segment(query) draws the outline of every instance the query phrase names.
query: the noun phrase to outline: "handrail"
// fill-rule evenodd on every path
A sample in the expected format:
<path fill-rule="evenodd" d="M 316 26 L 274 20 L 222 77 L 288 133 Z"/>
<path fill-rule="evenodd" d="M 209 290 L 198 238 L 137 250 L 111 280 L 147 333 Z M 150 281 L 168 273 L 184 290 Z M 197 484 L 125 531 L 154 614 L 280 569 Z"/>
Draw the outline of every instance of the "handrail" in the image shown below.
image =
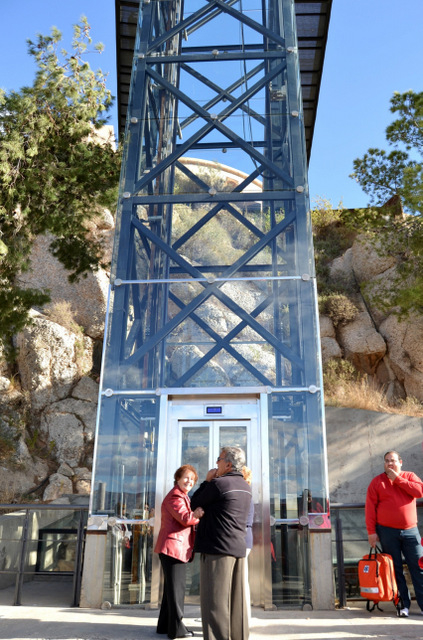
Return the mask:
<path fill-rule="evenodd" d="M 363 508 L 365 507 L 365 503 L 335 503 L 331 502 L 330 505 L 331 509 L 339 509 L 337 510 L 346 509 Z M 418 507 L 423 507 L 423 498 L 421 498 L 416 500 L 417 506 Z"/>
<path fill-rule="evenodd" d="M 62 504 L 52 503 L 48 504 L 44 503 L 21 503 L 6 503 L 4 504 L 0 503 L 0 509 L 4 509 L 25 510 L 79 510 L 88 511 L 89 507 L 88 505 L 84 505 L 76 504 L 73 505 L 69 504 Z"/>

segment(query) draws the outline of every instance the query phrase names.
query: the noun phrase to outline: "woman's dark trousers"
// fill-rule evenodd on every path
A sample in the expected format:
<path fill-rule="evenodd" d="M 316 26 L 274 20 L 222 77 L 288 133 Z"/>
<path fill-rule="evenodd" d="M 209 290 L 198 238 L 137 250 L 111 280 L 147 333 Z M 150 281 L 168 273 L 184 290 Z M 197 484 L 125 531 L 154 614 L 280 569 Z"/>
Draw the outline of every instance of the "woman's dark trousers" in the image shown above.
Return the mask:
<path fill-rule="evenodd" d="M 159 555 L 164 575 L 164 588 L 160 612 L 157 627 L 157 633 L 162 634 L 167 634 L 169 638 L 173 638 L 184 637 L 187 632 L 187 629 L 182 621 L 184 610 L 184 603 L 186 579 L 186 563 L 164 554 L 160 553 Z"/>

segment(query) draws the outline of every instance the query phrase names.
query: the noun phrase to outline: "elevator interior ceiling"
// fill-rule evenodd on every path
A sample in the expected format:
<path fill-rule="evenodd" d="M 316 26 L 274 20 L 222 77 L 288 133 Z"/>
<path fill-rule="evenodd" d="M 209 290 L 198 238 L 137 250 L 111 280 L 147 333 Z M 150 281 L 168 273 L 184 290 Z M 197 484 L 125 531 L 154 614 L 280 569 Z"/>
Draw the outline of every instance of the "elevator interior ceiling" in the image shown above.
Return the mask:
<path fill-rule="evenodd" d="M 301 82 L 306 142 L 307 158 L 310 158 L 311 148 L 326 45 L 331 10 L 332 0 L 304 0 L 295 2 L 301 76 Z M 117 71 L 118 83 L 117 92 L 118 96 L 119 134 L 124 132 L 128 102 L 134 46 L 140 0 L 115 0 L 116 6 Z"/>

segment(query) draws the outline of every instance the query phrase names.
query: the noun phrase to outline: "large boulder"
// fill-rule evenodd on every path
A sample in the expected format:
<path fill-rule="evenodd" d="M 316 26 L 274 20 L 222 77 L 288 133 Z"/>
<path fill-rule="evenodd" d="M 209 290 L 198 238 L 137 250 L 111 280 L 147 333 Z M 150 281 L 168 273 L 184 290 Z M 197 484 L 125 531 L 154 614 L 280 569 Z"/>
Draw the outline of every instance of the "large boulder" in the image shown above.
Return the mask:
<path fill-rule="evenodd" d="M 84 438 L 87 442 L 91 442 L 93 439 L 95 431 L 97 406 L 95 402 L 81 400 L 75 399 L 70 397 L 49 405 L 42 414 L 42 419 L 47 419 L 47 416 L 57 415 L 58 416 L 71 415 L 75 416 L 79 420 L 83 427 L 83 431 L 82 431 Z"/>
<path fill-rule="evenodd" d="M 321 344 L 322 362 L 323 364 L 332 359 L 338 359 L 342 358 L 342 351 L 340 346 L 335 338 L 327 337 L 322 337 L 320 342 Z"/>
<path fill-rule="evenodd" d="M 58 473 L 56 473 L 51 475 L 49 479 L 49 483 L 44 492 L 43 497 L 43 501 L 50 501 L 55 500 L 60 497 L 64 495 L 73 493 L 73 489 L 72 480 L 68 477 Z M 61 500 L 62 504 L 64 502 Z"/>
<path fill-rule="evenodd" d="M 384 339 L 376 329 L 367 311 L 363 311 L 358 314 L 354 320 L 345 325 L 340 327 L 338 333 L 339 337 L 339 341 L 344 351 L 345 357 L 353 363 L 357 370 L 370 374 L 374 374 L 379 363 L 386 353 L 386 345 Z"/>
<path fill-rule="evenodd" d="M 88 468 L 84 467 L 79 467 L 75 469 L 75 475 L 74 484 L 75 492 L 80 495 L 89 495 L 91 491 L 91 472 Z"/>
<path fill-rule="evenodd" d="M 30 396 L 32 408 L 37 411 L 58 400 L 66 397 L 80 377 L 80 370 L 78 360 L 85 347 L 82 338 L 58 324 L 38 315 L 33 318 L 32 323 L 17 335 L 17 345 L 19 349 L 17 361 L 23 390 L 28 391 Z"/>
<path fill-rule="evenodd" d="M 380 251 L 380 245 L 372 243 L 363 236 L 359 236 L 354 242 L 351 251 L 352 260 L 351 264 L 355 277 L 360 284 L 367 281 L 372 280 L 377 276 L 384 273 L 396 264 L 396 260 L 395 256 L 384 253 Z"/>
<path fill-rule="evenodd" d="M 77 467 L 86 456 L 94 439 L 97 407 L 96 403 L 92 401 L 80 400 L 73 398 L 67 398 L 58 402 L 49 405 L 42 413 L 40 425 L 40 435 L 50 449 L 59 464 L 65 464 L 72 468 Z"/>
<path fill-rule="evenodd" d="M 29 271 L 25 272 L 18 277 L 18 284 L 24 288 L 49 289 L 51 302 L 44 308 L 48 311 L 53 309 L 56 304 L 67 303 L 71 308 L 74 321 L 82 327 L 87 335 L 95 339 L 102 337 L 104 330 L 104 320 L 108 294 L 109 278 L 106 272 L 100 269 L 95 272 L 90 272 L 73 284 L 68 281 L 69 273 L 51 253 L 49 249 L 52 240 L 51 236 L 46 235 L 35 238 L 30 258 L 31 266 Z"/>
<path fill-rule="evenodd" d="M 388 347 L 389 359 L 390 365 L 397 378 L 403 385 L 406 392 L 407 396 L 413 396 L 423 403 L 423 317 L 415 315 L 404 321 L 399 320 L 397 316 L 391 315 L 380 324 L 380 332 L 386 341 Z"/>
<path fill-rule="evenodd" d="M 323 364 L 333 358 L 338 359 L 342 357 L 342 350 L 336 339 L 336 332 L 332 320 L 327 316 L 321 314 L 319 319 L 320 329 L 320 339 L 322 358 Z"/>
<path fill-rule="evenodd" d="M 352 250 L 350 247 L 343 255 L 333 260 L 330 266 L 330 276 L 332 281 L 337 282 L 341 282 L 350 287 L 355 287 L 356 283 L 352 260 Z"/>
<path fill-rule="evenodd" d="M 73 398 L 93 403 L 97 403 L 98 399 L 99 389 L 99 384 L 90 378 L 91 377 L 83 376 L 78 382 L 73 389 L 71 394 Z"/>
<path fill-rule="evenodd" d="M 21 455 L 26 459 L 20 462 L 18 467 L 10 468 L 10 464 L 0 464 L 0 493 L 2 497 L 2 502 L 11 502 L 16 496 L 20 496 L 32 490 L 46 481 L 49 474 L 49 466 L 47 461 L 39 459 L 33 460 L 27 451 Z"/>
<path fill-rule="evenodd" d="M 325 337 L 334 338 L 336 337 L 335 329 L 331 318 L 325 315 L 319 315 L 320 335 L 321 338 Z"/>
<path fill-rule="evenodd" d="M 84 452 L 84 426 L 80 420 L 74 415 L 69 413 L 59 413 L 52 410 L 47 413 L 43 414 L 40 429 L 40 436 L 45 439 L 52 456 L 60 463 L 66 462 L 70 467 L 75 467 L 79 464 Z"/>
<path fill-rule="evenodd" d="M 381 274 L 375 276 L 370 280 L 362 284 L 361 288 L 371 314 L 374 321 L 377 327 L 380 327 L 380 324 L 396 310 L 392 308 L 386 309 L 381 307 L 379 303 L 379 299 L 384 299 L 385 295 L 384 292 L 388 289 L 394 289 L 397 287 L 398 269 L 396 265 L 394 265 Z"/>

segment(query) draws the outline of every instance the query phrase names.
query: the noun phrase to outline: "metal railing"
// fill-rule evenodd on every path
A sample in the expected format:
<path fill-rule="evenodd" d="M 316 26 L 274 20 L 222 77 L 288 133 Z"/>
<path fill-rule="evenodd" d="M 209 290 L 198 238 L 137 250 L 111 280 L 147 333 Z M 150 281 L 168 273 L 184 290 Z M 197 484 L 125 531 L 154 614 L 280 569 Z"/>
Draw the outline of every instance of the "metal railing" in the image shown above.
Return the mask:
<path fill-rule="evenodd" d="M 81 586 L 82 568 L 86 522 L 88 511 L 88 505 L 50 504 L 0 504 L 0 518 L 13 514 L 22 516 L 22 520 L 19 525 L 19 532 L 18 537 L 10 539 L 11 547 L 18 544 L 16 568 L 8 569 L 0 568 L 0 574 L 16 574 L 13 605 L 21 605 L 22 590 L 25 576 L 41 576 L 53 578 L 60 576 L 71 576 L 73 580 L 72 591 L 72 607 L 78 606 Z M 45 570 L 39 567 L 38 550 L 43 539 L 39 537 L 41 532 L 48 532 L 52 530 L 57 537 L 56 544 L 61 540 L 60 534 L 72 535 L 75 549 L 73 566 L 72 570 Z M 36 528 L 38 538 L 30 537 L 33 533 L 33 518 L 40 512 L 74 512 L 75 516 L 72 521 L 72 528 Z M 30 552 L 29 545 L 37 542 L 37 562 L 29 563 L 27 558 Z M 7 540 L 2 539 L 7 553 Z"/>
<path fill-rule="evenodd" d="M 333 542 L 335 549 L 333 555 L 334 577 L 338 604 L 341 608 L 347 606 L 347 601 L 360 600 L 357 567 L 360 558 L 369 551 L 368 537 L 365 525 L 364 511 L 365 503 L 350 504 L 345 503 L 331 503 L 331 510 L 333 525 Z M 417 500 L 418 512 L 423 508 L 423 501 Z"/>

